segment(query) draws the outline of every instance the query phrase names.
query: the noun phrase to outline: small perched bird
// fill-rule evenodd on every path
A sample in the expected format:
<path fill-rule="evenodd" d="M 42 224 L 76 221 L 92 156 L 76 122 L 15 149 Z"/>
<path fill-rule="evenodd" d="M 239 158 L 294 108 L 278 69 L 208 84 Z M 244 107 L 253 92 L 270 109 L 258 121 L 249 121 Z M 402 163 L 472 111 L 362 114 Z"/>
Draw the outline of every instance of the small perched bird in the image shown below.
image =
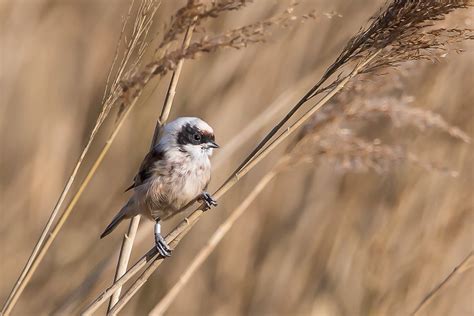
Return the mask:
<path fill-rule="evenodd" d="M 135 178 L 133 183 L 126 191 L 133 189 L 133 194 L 125 205 L 113 219 L 102 234 L 101 239 L 112 232 L 121 221 L 139 214 L 155 221 L 155 240 L 157 249 L 162 256 L 171 256 L 171 250 L 162 236 L 160 222 L 169 218 L 183 210 L 189 205 L 198 200 L 203 200 L 209 208 L 217 205 L 216 201 L 205 191 L 210 180 L 211 170 L 210 158 L 214 148 L 220 147 L 216 144 L 213 130 L 208 124 L 199 118 L 191 117 L 181 117 L 167 124 L 163 128 L 160 140 L 145 157 Z"/>

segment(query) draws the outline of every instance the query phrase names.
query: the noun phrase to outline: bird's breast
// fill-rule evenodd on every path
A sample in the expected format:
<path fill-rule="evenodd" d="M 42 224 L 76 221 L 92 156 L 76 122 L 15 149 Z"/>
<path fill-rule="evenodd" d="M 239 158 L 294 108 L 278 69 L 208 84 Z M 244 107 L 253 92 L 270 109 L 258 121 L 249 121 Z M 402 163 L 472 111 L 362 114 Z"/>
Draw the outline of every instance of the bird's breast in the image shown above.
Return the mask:
<path fill-rule="evenodd" d="M 174 196 L 179 207 L 183 206 L 200 194 L 204 190 L 210 179 L 210 163 L 208 159 L 183 159 L 183 161 L 177 161 L 173 162 L 170 173 L 171 178 L 173 178 L 170 184 L 173 191 L 172 195 Z"/>

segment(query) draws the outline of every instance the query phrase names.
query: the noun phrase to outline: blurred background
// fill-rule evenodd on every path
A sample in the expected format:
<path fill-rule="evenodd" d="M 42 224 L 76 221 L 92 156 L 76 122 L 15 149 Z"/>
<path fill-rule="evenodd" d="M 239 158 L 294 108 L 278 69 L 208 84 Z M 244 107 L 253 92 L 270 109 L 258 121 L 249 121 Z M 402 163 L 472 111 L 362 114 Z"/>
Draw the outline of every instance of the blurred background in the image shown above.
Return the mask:
<path fill-rule="evenodd" d="M 411 312 L 426 293 L 448 274 L 473 248 L 473 147 L 441 133 L 399 130 L 371 122 L 366 125 L 372 135 L 388 134 L 422 157 L 438 162 L 460 174 L 456 177 L 406 164 L 400 165 L 383 174 L 342 172 L 325 162 L 299 166 L 281 174 L 268 186 L 179 295 L 169 310 L 168 315 L 403 315 Z M 2 0 L 0 4 L 0 274 L 0 299 L 3 303 L 29 255 L 87 139 L 99 112 L 107 75 L 129 2 L 124 0 L 63 0 Z M 215 155 L 211 191 L 217 188 L 286 110 L 316 81 L 349 39 L 385 1 L 378 0 L 308 0 L 299 5 L 302 12 L 314 9 L 320 14 L 315 20 L 284 29 L 275 29 L 266 42 L 240 50 L 222 50 L 185 63 L 171 116 L 199 116 L 213 126 L 222 150 Z M 76 314 L 112 282 L 119 244 L 128 225 L 123 224 L 108 238 L 99 241 L 100 233 L 128 197 L 123 191 L 130 183 L 148 149 L 169 77 L 156 81 L 131 114 L 102 165 L 19 301 L 14 314 Z M 415 98 L 412 105 L 439 113 L 449 122 L 474 137 L 473 112 L 474 88 L 474 44 L 465 42 L 466 53 L 449 55 L 437 62 L 417 63 L 403 80 L 406 92 Z M 284 144 L 220 200 L 218 208 L 206 214 L 124 310 L 123 315 L 146 314 L 176 281 L 189 262 L 218 226 L 275 163 L 285 148 Z M 427 315 L 473 315 L 474 269 L 452 279 L 422 312 Z M 211 31 L 218 32 L 266 18 L 287 8 L 289 1 L 257 1 L 240 11 L 228 13 L 206 24 Z M 287 105 L 277 109 L 263 126 L 232 155 L 225 155 L 226 144 L 238 139 L 242 130 L 283 96 Z M 132 253 L 132 263 L 153 245 L 151 222 L 142 221 L 137 244 Z M 184 1 L 162 1 L 153 32 L 159 32 Z M 472 9 L 452 15 L 445 23 L 462 28 L 473 27 Z M 111 129 L 116 113 L 112 112 L 88 157 L 95 157 Z M 181 217 L 177 217 L 163 227 L 168 232 Z"/>

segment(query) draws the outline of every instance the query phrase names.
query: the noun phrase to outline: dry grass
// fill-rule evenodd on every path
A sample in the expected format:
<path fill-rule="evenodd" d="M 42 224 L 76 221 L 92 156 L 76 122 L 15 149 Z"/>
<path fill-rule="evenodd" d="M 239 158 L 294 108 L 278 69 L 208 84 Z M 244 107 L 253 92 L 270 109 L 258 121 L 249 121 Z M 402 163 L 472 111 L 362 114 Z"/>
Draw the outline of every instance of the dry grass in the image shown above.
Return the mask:
<path fill-rule="evenodd" d="M 411 311 L 424 294 L 470 250 L 469 236 L 472 206 L 468 197 L 472 185 L 471 148 L 441 136 L 436 128 L 466 142 L 473 136 L 469 126 L 469 88 L 471 83 L 452 69 L 463 69 L 467 75 L 470 55 L 449 57 L 449 65 L 443 61 L 421 67 L 407 81 L 402 91 L 414 99 L 407 107 L 398 90 L 364 99 L 373 102 L 355 104 L 345 117 L 346 123 L 356 125 L 355 133 L 336 135 L 335 141 L 315 142 L 318 153 L 337 149 L 334 160 L 311 165 L 317 181 L 304 171 L 308 167 L 296 166 L 289 175 L 281 175 L 273 188 L 272 198 L 263 194 L 258 212 L 248 212 L 243 226 L 237 225 L 212 257 L 208 267 L 177 299 L 187 304 L 174 304 L 169 312 L 220 313 L 347 313 L 354 310 L 361 314 L 400 313 Z M 6 106 L 2 117 L 20 117 L 25 129 L 8 137 L 2 159 L 2 189 L 2 204 L 8 205 L 11 211 L 2 213 L 2 248 L 6 282 L 2 282 L 2 293 L 6 292 L 20 266 L 35 236 L 62 179 L 59 169 L 68 170 L 75 151 L 57 151 L 59 155 L 51 156 L 55 145 L 60 149 L 77 143 L 79 121 L 85 134 L 92 121 L 94 104 L 100 104 L 97 90 L 104 78 L 96 78 L 97 64 L 91 65 L 87 85 L 71 81 L 71 89 L 60 89 L 55 98 L 47 99 L 49 88 L 39 88 L 43 81 L 30 79 L 36 72 L 14 72 L 25 62 L 7 54 L 4 77 L 10 79 L 16 73 L 30 89 L 20 99 L 13 80 L 6 81 L 4 101 L 30 110 L 26 116 L 17 116 Z M 292 88 L 292 82 L 312 71 L 322 71 L 317 65 L 328 64 L 327 60 L 315 60 L 315 56 L 336 56 L 336 51 L 327 46 L 346 41 L 353 28 L 361 25 L 366 17 L 357 15 L 342 2 L 338 7 L 320 9 L 351 12 L 351 22 L 342 17 L 322 22 L 319 38 L 314 37 L 314 26 L 307 24 L 278 35 L 282 39 L 237 53 L 225 52 L 192 64 L 183 77 L 183 93 L 179 93 L 173 115 L 196 114 L 211 122 L 222 140 L 230 139 L 267 104 L 275 98 L 275 92 Z M 134 116 L 111 154 L 121 159 L 107 160 L 64 231 L 23 297 L 31 304 L 18 304 L 18 313 L 28 313 L 38 309 L 75 311 L 112 277 L 106 273 L 95 274 L 88 290 L 75 300 L 68 300 L 68 292 L 81 283 L 97 262 L 114 252 L 101 250 L 106 242 L 98 243 L 91 233 L 84 237 L 83 231 L 99 230 L 112 211 L 99 218 L 97 210 L 118 208 L 120 185 L 111 196 L 110 174 L 122 178 L 124 185 L 134 172 L 127 159 L 139 160 L 143 153 L 129 148 L 144 148 L 155 124 L 145 103 Z M 222 216 L 217 212 L 194 229 L 179 250 L 158 276 L 148 283 L 134 307 L 138 313 L 150 310 L 160 296 L 155 290 L 166 291 L 163 281 L 173 282 L 190 260 L 193 251 L 205 241 Z M 199 39 L 191 53 L 171 49 L 121 84 L 126 87 L 125 104 L 145 87 L 143 79 L 175 69 L 173 64 L 161 61 L 192 57 L 213 43 L 232 47 L 232 32 L 220 35 Z M 244 8 L 246 14 L 206 22 L 206 30 L 222 30 L 264 19 L 276 8 L 263 2 Z M 426 311 L 457 313 L 468 302 L 469 282 L 459 283 L 449 283 L 460 291 L 439 297 Z M 5 43 L 15 49 L 15 40 L 29 38 L 34 25 L 44 25 L 33 7 L 14 12 L 28 12 L 32 15 L 12 37 L 10 28 L 4 31 Z M 28 118 L 41 117 L 47 108 L 49 127 L 61 126 L 64 132 L 51 131 L 47 138 L 31 131 L 39 122 Z M 221 208 L 235 204 L 256 177 L 251 175 L 221 203 Z M 38 219 L 30 223 L 29 234 L 18 235 L 12 227 L 28 227 L 24 220 L 33 201 Z M 217 184 L 249 148 L 244 148 L 214 175 Z M 443 30 L 468 27 L 469 20 L 461 13 L 448 20 Z M 113 53 L 113 40 L 108 44 L 97 34 L 97 49 L 107 61 Z M 361 152 L 376 153 L 382 162 L 394 160 L 387 167 L 372 156 L 354 164 L 350 155 Z M 368 164 L 369 176 L 344 176 L 333 167 L 348 171 Z M 16 159 L 21 148 L 35 148 L 34 158 L 23 161 Z M 411 125 L 422 131 L 388 128 L 383 121 L 387 119 L 404 126 Z M 161 90 L 144 89 L 141 93 L 151 101 L 160 99 Z M 468 31 L 449 37 L 453 30 L 441 34 L 458 46 L 457 37 L 470 38 Z M 412 104 L 430 104 L 444 119 L 426 109 L 412 110 Z M 48 56 L 30 54 L 37 67 L 48 63 Z M 427 171 L 414 171 L 403 164 L 408 160 L 424 166 Z M 445 169 L 459 171 L 459 178 L 450 179 L 437 171 Z M 372 70 L 395 65 L 400 60 L 391 59 L 389 63 L 373 63 Z M 156 14 L 165 18 L 177 8 L 164 6 Z M 413 54 L 405 46 L 389 43 L 398 53 Z M 395 147 L 404 134 L 409 141 L 406 150 Z M 113 21 L 127 9 L 119 5 L 108 21 Z M 439 33 L 424 42 L 438 47 Z M 385 140 L 397 139 L 389 145 L 370 141 L 375 137 Z M 256 37 L 240 28 L 252 41 L 264 39 L 259 32 Z M 48 307 L 37 295 L 39 288 L 48 298 Z M 1 129 L 12 130 L 12 122 L 3 120 Z M 371 169 L 386 172 L 382 177 L 369 175 Z M 32 97 L 41 108 L 27 108 Z M 390 106 L 377 107 L 378 102 L 397 105 L 394 112 Z M 27 199 L 14 198 L 20 187 Z M 393 51 L 385 50 L 379 55 L 387 59 Z M 70 79 L 68 68 L 57 73 Z M 74 103 L 65 110 L 53 105 Z M 57 12 L 77 14 L 59 6 Z M 12 10 L 26 4 L 15 4 L 2 11 Z M 70 37 L 64 28 L 68 37 L 52 38 L 60 43 Z M 343 140 L 352 146 L 336 148 Z M 83 104 L 89 94 L 89 111 Z M 102 31 L 110 37 L 110 25 Z M 303 49 L 289 51 L 284 47 L 299 47 Z M 359 51 L 352 60 L 364 58 Z M 147 247 L 138 245 L 137 255 Z M 266 159 L 259 174 L 271 160 Z M 150 127 L 148 132 L 140 130 L 142 126 Z M 82 101 L 71 101 L 80 94 Z M 428 138 L 425 132 L 438 133 Z M 55 57 L 49 65 L 62 60 Z M 364 126 L 368 118 L 372 127 Z M 447 52 L 442 45 L 442 56 Z"/>

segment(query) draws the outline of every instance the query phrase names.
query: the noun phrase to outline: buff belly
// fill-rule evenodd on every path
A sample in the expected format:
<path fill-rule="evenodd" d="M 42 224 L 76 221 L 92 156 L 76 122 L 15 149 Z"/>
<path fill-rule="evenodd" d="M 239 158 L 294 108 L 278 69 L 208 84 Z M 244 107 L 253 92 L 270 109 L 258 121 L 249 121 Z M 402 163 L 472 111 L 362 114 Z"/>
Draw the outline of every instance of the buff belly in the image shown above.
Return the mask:
<path fill-rule="evenodd" d="M 159 219 L 165 220 L 182 211 L 184 206 L 201 194 L 209 181 L 210 175 L 208 168 L 204 168 L 198 165 L 190 170 L 181 170 L 181 172 L 176 172 L 172 175 L 167 177 L 155 177 L 147 186 L 144 192 L 142 192 L 143 202 L 140 206 L 141 213 L 150 219 L 155 221 Z"/>

